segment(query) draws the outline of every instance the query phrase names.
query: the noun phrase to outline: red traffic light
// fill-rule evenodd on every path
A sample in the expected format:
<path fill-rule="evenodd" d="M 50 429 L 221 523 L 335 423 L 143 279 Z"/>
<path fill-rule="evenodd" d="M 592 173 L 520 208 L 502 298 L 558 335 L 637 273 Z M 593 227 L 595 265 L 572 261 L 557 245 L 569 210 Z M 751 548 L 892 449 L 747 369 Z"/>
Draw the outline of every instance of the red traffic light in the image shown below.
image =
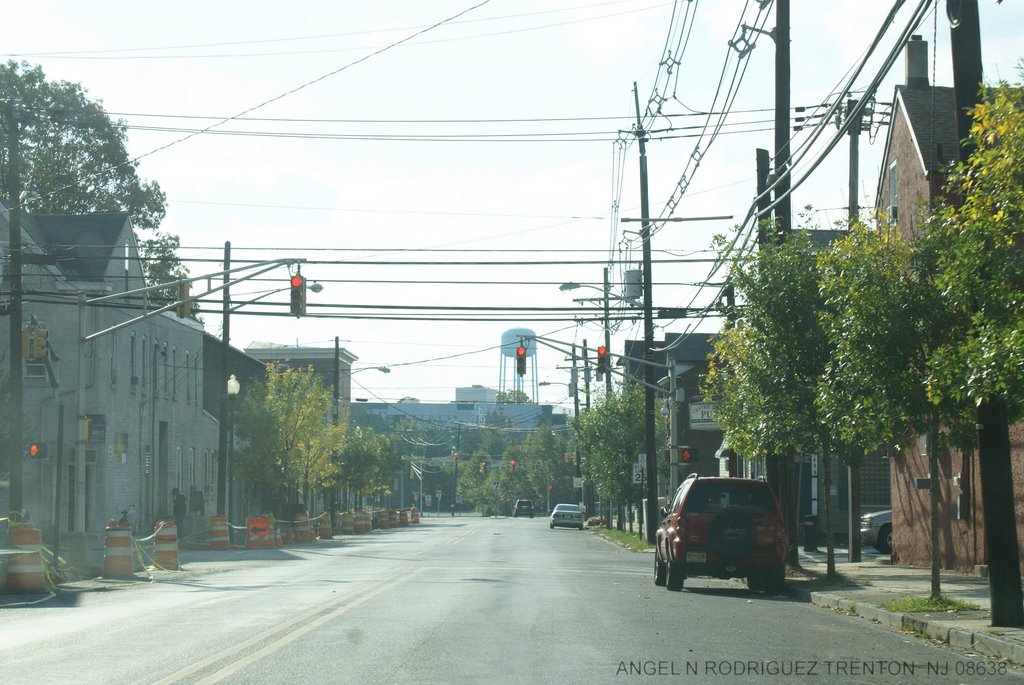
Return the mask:
<path fill-rule="evenodd" d="M 548 485 L 547 488 L 549 492 L 553 490 L 553 486 L 552 485 Z"/>
<path fill-rule="evenodd" d="M 516 352 L 517 357 L 525 357 L 526 353 L 526 348 L 521 345 L 517 347 Z"/>
<path fill-rule="evenodd" d="M 295 275 L 291 277 L 291 286 L 294 288 L 298 288 L 303 285 L 304 279 L 301 275 Z"/>
<path fill-rule="evenodd" d="M 454 460 L 457 461 L 459 458 L 459 454 L 458 452 L 454 452 L 453 455 Z"/>
<path fill-rule="evenodd" d="M 511 460 L 510 465 L 512 471 L 516 470 L 517 464 L 518 463 L 514 460 Z"/>
<path fill-rule="evenodd" d="M 40 459 L 46 457 L 46 447 L 45 443 L 33 442 L 28 445 L 28 456 L 32 459 Z"/>
<path fill-rule="evenodd" d="M 607 348 L 604 346 L 599 346 L 597 349 L 597 354 L 600 355 L 605 355 L 607 352 Z"/>

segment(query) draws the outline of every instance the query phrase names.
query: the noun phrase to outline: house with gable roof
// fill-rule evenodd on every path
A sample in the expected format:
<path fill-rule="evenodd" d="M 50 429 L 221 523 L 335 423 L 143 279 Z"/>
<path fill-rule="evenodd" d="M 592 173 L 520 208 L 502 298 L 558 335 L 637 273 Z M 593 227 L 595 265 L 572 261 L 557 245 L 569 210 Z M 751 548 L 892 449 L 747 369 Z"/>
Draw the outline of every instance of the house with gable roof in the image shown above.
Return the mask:
<path fill-rule="evenodd" d="M 33 460 L 22 454 L 23 507 L 48 540 L 54 532 L 100 533 L 108 522 L 126 512 L 138 531 L 149 531 L 154 521 L 171 515 L 170 490 L 176 487 L 189 498 L 189 526 L 205 529 L 205 516 L 213 511 L 216 494 L 216 455 L 219 425 L 215 416 L 203 408 L 204 336 L 201 323 L 164 312 L 116 330 L 109 330 L 154 308 L 139 294 L 78 306 L 80 292 L 89 300 L 134 291 L 146 285 L 130 216 L 123 213 L 53 216 L 35 215 L 21 211 L 22 240 L 25 259 L 22 280 L 24 325 L 46 329 L 46 357 L 23 363 L 24 441 L 40 441 L 46 445 L 46 458 Z M 0 331 L 0 353 L 5 361 L 1 374 L 9 368 L 7 352 L 8 331 Z M 0 217 L 0 240 L 10 235 L 6 209 Z M 33 255 L 51 255 L 52 264 L 41 263 Z M 9 275 L 4 272 L 3 289 L 10 291 Z M 0 506 L 6 506 L 8 493 L 0 491 Z M 79 326 L 88 340 L 79 345 Z M 79 437 L 77 416 L 85 417 Z M 0 328 L 8 326 L 7 318 L 0 320 Z"/>
<path fill-rule="evenodd" d="M 956 107 L 953 88 L 929 84 L 927 43 L 915 35 L 906 47 L 906 83 L 896 87 L 891 124 L 884 149 L 885 155 L 878 186 L 876 213 L 909 241 L 918 236 L 929 204 L 942 195 L 948 170 L 958 160 L 959 148 L 956 124 Z M 965 453 L 955 450 L 943 450 L 939 455 L 939 472 L 931 475 L 926 441 L 922 435 L 912 446 L 891 456 L 893 546 L 892 563 L 920 566 L 930 566 L 930 510 L 929 479 L 933 477 L 939 480 L 939 521 L 940 559 L 943 568 L 969 572 L 987 564 L 988 552 L 985 547 L 982 495 L 977 451 Z M 1013 466 L 1018 542 L 1024 549 L 1024 426 L 1017 425 L 1010 428 L 1011 455 Z"/>

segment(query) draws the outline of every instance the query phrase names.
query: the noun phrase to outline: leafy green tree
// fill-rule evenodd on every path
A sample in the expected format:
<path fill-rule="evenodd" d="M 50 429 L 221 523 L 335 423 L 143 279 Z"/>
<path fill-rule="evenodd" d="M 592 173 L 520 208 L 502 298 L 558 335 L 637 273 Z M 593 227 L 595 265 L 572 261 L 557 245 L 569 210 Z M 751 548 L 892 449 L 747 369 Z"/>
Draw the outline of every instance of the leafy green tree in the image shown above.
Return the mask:
<path fill-rule="evenodd" d="M 32 202 L 31 211 L 42 214 L 72 214 L 98 212 L 127 212 L 134 228 L 144 234 L 139 236 L 140 254 L 148 282 L 154 284 L 177 279 L 188 273 L 176 254 L 179 244 L 177 236 L 158 230 L 165 215 L 166 197 L 157 182 L 142 180 L 137 173 L 138 162 L 130 158 L 126 149 L 127 134 L 123 122 L 111 120 L 99 101 L 90 99 L 81 84 L 59 81 L 48 81 L 41 67 L 10 61 L 0 66 L 0 102 L 11 104 L 20 118 L 21 138 L 21 176 L 24 188 L 38 192 L 40 197 Z M 0 131 L 0 180 L 7 188 L 9 131 L 5 125 Z"/>
<path fill-rule="evenodd" d="M 324 386 L 321 377 L 310 368 L 278 371 L 274 365 L 267 364 L 266 380 L 247 391 L 238 422 L 243 436 L 243 447 L 238 450 L 237 473 L 249 484 L 284 488 L 286 502 L 294 503 L 296 494 L 301 492 L 308 502 L 313 489 L 333 484 L 338 469 L 332 458 L 342 446 L 345 434 L 345 426 L 331 422 L 332 391 Z"/>
<path fill-rule="evenodd" d="M 822 457 L 824 486 L 828 492 L 831 479 L 830 457 L 834 449 L 830 427 L 815 402 L 832 350 L 820 320 L 823 309 L 817 260 L 808 232 L 797 230 L 780 243 L 765 245 L 758 252 L 734 257 L 729 277 L 743 303 L 741 320 L 717 340 L 704 392 L 721 397 L 716 409 L 716 418 L 722 426 L 731 447 L 746 459 L 779 458 L 783 473 L 791 472 L 793 455 L 798 451 L 815 452 Z M 785 509 L 790 544 L 789 563 L 796 565 L 796 523 L 795 498 L 790 496 L 789 477 L 774 475 L 773 482 Z M 825 528 L 827 532 L 828 574 L 835 575 L 830 502 L 825 498 Z"/>
<path fill-rule="evenodd" d="M 504 403 L 511 404 L 528 404 L 533 402 L 526 393 L 521 390 L 504 390 L 498 392 L 496 398 L 496 402 L 500 404 Z"/>
<path fill-rule="evenodd" d="M 966 400 L 976 405 L 980 471 L 993 612 L 992 623 L 997 626 L 1024 625 L 1024 600 L 1022 596 L 1008 425 L 1024 415 L 1024 195 L 1024 85 L 1004 83 L 986 91 L 973 113 L 970 145 L 974 152 L 956 169 L 948 184 L 949 199 L 941 203 L 929 221 L 928 230 L 938 255 L 935 284 L 953 312 L 946 344 L 937 349 L 930 364 L 929 391 L 933 400 Z"/>
<path fill-rule="evenodd" d="M 849 235 L 820 256 L 822 287 L 825 303 L 823 322 L 834 350 L 819 388 L 818 400 L 826 421 L 832 426 L 842 441 L 865 452 L 905 447 L 915 435 L 929 436 L 930 473 L 939 473 L 939 437 L 945 443 L 969 448 L 972 441 L 973 420 L 968 403 L 950 398 L 937 404 L 929 394 L 927 376 L 932 354 L 946 342 L 948 323 L 953 317 L 934 282 L 936 254 L 934 241 L 921 240 L 911 243 L 892 230 L 875 231 L 855 225 Z M 934 478 L 931 490 L 932 596 L 941 594 L 939 540 L 939 482 Z"/>
<path fill-rule="evenodd" d="M 621 392 L 607 394 L 598 399 L 592 408 L 580 414 L 573 422 L 575 432 L 577 449 L 587 457 L 583 465 L 585 477 L 596 486 L 606 499 L 613 499 L 619 502 L 637 502 L 642 496 L 641 487 L 632 482 L 632 465 L 636 463 L 638 455 L 644 451 L 644 389 L 636 383 L 622 387 Z"/>
<path fill-rule="evenodd" d="M 387 436 L 379 433 L 371 428 L 354 427 L 349 430 L 344 443 L 338 455 L 339 465 L 342 479 L 356 495 L 362 498 L 379 493 L 390 494 L 390 488 L 396 472 L 401 466 L 401 452 L 397 450 L 394 442 Z"/>

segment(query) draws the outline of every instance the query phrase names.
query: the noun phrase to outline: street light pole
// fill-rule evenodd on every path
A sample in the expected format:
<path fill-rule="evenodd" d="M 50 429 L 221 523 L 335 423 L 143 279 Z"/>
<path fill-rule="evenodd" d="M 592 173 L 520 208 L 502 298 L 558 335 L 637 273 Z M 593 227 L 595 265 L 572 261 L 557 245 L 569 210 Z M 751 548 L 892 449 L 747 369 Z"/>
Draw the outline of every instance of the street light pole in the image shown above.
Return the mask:
<path fill-rule="evenodd" d="M 226 389 L 229 407 L 228 420 L 228 441 L 225 467 L 226 471 L 226 487 L 224 513 L 230 516 L 230 508 L 232 485 L 231 463 L 234 450 L 234 417 L 235 403 L 240 391 L 240 384 L 235 375 L 231 373 L 226 385 Z"/>

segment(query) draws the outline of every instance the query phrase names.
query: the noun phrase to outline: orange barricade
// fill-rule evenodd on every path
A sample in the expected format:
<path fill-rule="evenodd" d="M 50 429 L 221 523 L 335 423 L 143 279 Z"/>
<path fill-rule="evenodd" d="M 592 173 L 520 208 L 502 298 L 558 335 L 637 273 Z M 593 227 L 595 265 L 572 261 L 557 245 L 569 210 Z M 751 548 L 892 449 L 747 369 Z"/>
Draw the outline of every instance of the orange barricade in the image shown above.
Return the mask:
<path fill-rule="evenodd" d="M 283 542 L 279 527 L 274 526 L 273 535 L 273 547 L 278 548 L 283 547 Z"/>
<path fill-rule="evenodd" d="M 355 514 L 354 523 L 354 532 L 358 534 L 366 533 L 371 530 L 371 522 L 369 512 L 361 511 Z"/>
<path fill-rule="evenodd" d="M 420 519 L 419 510 L 415 506 L 410 509 L 410 519 L 412 524 L 420 524 Z"/>
<path fill-rule="evenodd" d="M 212 515 L 211 520 L 210 532 L 211 540 L 210 550 L 226 550 L 230 549 L 230 541 L 228 517 L 225 515 Z"/>
<path fill-rule="evenodd" d="M 174 520 L 158 522 L 155 537 L 155 545 L 154 562 L 157 567 L 167 570 L 179 570 L 177 529 Z"/>
<path fill-rule="evenodd" d="M 399 526 L 409 526 L 409 516 L 408 511 L 403 509 L 399 513 Z"/>
<path fill-rule="evenodd" d="M 295 536 L 296 542 L 300 543 L 307 542 L 313 542 L 315 538 L 311 528 L 311 524 L 307 512 L 298 512 L 296 515 Z"/>
<path fill-rule="evenodd" d="M 131 526 L 115 524 L 112 519 L 106 528 L 104 568 L 104 576 L 109 578 L 133 575 L 132 542 Z"/>
<path fill-rule="evenodd" d="M 271 537 L 271 524 L 270 517 L 266 516 L 251 516 L 247 518 L 247 541 L 246 545 L 247 549 L 263 549 L 272 548 L 274 543 Z"/>
<path fill-rule="evenodd" d="M 388 529 L 391 527 L 390 523 L 390 519 L 389 512 L 386 510 L 379 512 L 378 517 L 379 528 L 384 529 Z"/>
<path fill-rule="evenodd" d="M 319 530 L 319 539 L 324 540 L 329 540 L 333 538 L 333 532 L 331 522 L 331 516 L 330 512 L 326 512 L 320 517 Z"/>
<path fill-rule="evenodd" d="M 33 527 L 30 522 L 23 522 L 9 531 L 9 542 L 12 547 L 24 551 L 10 555 L 7 567 L 7 586 L 9 591 L 33 593 L 45 591 L 45 584 L 41 554 L 42 542 L 41 531 Z"/>
<path fill-rule="evenodd" d="M 345 512 L 341 514 L 340 532 L 344 535 L 350 535 L 355 533 L 355 516 L 350 512 Z"/>
<path fill-rule="evenodd" d="M 387 515 L 388 525 L 391 528 L 397 528 L 399 525 L 399 519 L 398 512 L 392 509 L 387 511 Z"/>

